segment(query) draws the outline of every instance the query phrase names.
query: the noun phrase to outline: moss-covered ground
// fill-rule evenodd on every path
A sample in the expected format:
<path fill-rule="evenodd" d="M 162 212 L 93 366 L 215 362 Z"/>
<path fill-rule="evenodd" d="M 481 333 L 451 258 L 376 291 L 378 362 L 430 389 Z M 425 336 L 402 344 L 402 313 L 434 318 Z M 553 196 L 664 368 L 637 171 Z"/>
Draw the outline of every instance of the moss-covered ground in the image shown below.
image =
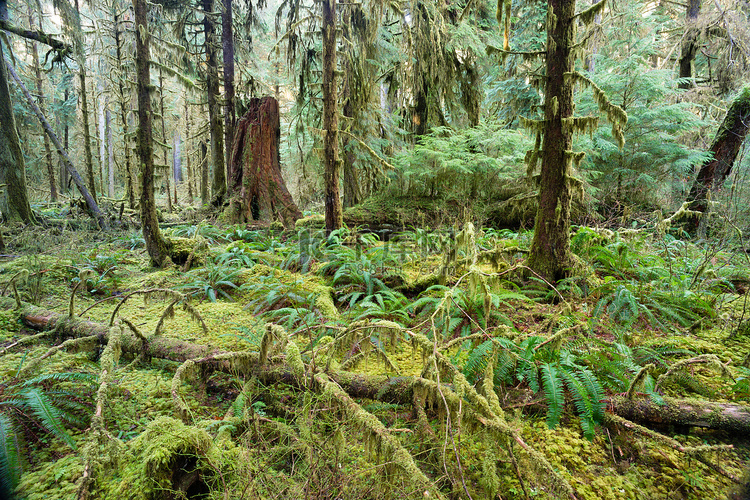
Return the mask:
<path fill-rule="evenodd" d="M 73 313 L 94 322 L 107 324 L 113 312 L 148 338 L 163 320 L 159 335 L 229 352 L 248 351 L 293 368 L 295 384 L 268 384 L 241 372 L 198 369 L 174 383 L 178 362 L 123 353 L 103 390 L 103 344 L 56 351 L 30 373 L 22 369 L 65 339 L 62 331 L 25 345 L 15 344 L 33 333 L 13 309 L 0 310 L 0 419 L 4 448 L 18 450 L 17 496 L 30 499 L 303 498 L 566 498 L 569 490 L 579 499 L 721 499 L 737 490 L 750 455 L 750 436 L 676 424 L 649 425 L 668 441 L 606 419 L 608 397 L 633 389 L 642 398 L 673 397 L 750 404 L 748 349 L 750 305 L 734 284 L 748 280 L 749 263 L 729 246 L 713 252 L 667 235 L 602 232 L 581 227 L 572 238 L 580 268 L 574 277 L 552 288 L 528 275 L 522 263 L 531 238 L 527 233 L 459 228 L 443 231 L 416 229 L 383 242 L 371 234 L 345 230 L 327 237 L 302 224 L 296 233 L 199 224 L 166 230 L 188 248 L 190 267 L 152 269 L 138 234 L 92 233 L 55 229 L 26 229 L 4 237 L 10 248 L 0 260 L 0 281 L 6 294 L 62 314 L 68 313 L 74 289 Z M 413 401 L 343 400 L 312 379 L 325 368 L 371 375 L 398 375 L 446 382 L 455 399 L 438 390 L 415 392 Z M 131 292 L 167 288 L 183 295 L 137 294 L 120 304 Z M 30 386 L 46 398 L 46 405 L 26 404 Z M 703 357 L 710 354 L 726 367 L 725 373 Z M 95 413 L 104 418 L 101 430 L 91 423 Z M 187 416 L 177 412 L 175 397 L 187 407 Z M 677 362 L 690 360 L 681 370 L 669 371 Z M 281 326 L 271 338 L 266 323 Z M 172 300 L 177 300 L 173 315 L 164 313 Z M 646 374 L 635 388 L 629 386 L 638 374 Z"/>

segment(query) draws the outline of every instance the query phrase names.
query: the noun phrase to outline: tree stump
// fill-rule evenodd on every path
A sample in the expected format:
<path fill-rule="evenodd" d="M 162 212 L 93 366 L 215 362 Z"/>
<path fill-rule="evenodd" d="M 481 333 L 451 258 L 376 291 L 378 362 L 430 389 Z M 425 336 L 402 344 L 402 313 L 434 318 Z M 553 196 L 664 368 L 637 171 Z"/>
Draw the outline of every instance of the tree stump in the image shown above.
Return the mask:
<path fill-rule="evenodd" d="M 286 228 L 294 227 L 294 222 L 302 216 L 286 186 L 281 174 L 279 149 L 280 133 L 279 108 L 277 100 L 270 96 L 260 98 L 251 98 L 247 112 L 238 122 L 232 147 L 229 180 L 233 194 L 230 206 L 230 219 L 236 223 L 256 221 L 269 222 L 280 220 Z"/>

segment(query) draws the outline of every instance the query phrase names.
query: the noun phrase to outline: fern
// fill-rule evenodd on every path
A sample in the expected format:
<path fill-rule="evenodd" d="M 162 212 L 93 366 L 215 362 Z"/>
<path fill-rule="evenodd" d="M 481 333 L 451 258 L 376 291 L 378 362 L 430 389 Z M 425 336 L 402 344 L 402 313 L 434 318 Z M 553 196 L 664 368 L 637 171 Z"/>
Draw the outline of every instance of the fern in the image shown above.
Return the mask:
<path fill-rule="evenodd" d="M 588 390 L 581 379 L 579 373 L 572 372 L 564 367 L 560 367 L 559 373 L 565 383 L 565 385 L 570 392 L 574 402 L 584 435 L 589 440 L 593 440 L 596 420 L 594 413 L 595 407 L 600 405 L 599 400 L 593 401 Z"/>
<path fill-rule="evenodd" d="M 545 394 L 547 405 L 547 416 L 546 421 L 549 428 L 552 429 L 558 425 L 563 412 L 565 400 L 564 395 L 564 385 L 558 369 L 555 365 L 548 363 L 543 363 L 539 368 L 542 384 Z"/>
<path fill-rule="evenodd" d="M 469 382 L 475 382 L 484 371 L 493 354 L 493 340 L 487 340 L 478 345 L 477 347 L 471 350 L 465 363 L 462 372 Z"/>
<path fill-rule="evenodd" d="M 2 484 L 0 491 L 13 491 L 19 483 L 22 470 L 20 451 L 20 444 L 18 440 L 18 435 L 12 420 L 0 411 L 0 484 Z"/>
<path fill-rule="evenodd" d="M 72 449 L 76 449 L 75 441 L 65 429 L 62 424 L 62 411 L 51 404 L 49 398 L 40 390 L 36 388 L 31 388 L 26 390 L 22 393 L 25 403 L 44 428 L 49 432 L 63 441 Z"/>

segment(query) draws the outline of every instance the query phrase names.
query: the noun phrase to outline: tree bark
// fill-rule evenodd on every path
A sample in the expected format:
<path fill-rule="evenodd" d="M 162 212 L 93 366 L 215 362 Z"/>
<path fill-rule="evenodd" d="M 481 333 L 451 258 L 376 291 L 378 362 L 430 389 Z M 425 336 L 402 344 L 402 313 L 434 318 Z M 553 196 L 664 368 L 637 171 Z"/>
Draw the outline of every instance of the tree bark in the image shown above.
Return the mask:
<path fill-rule="evenodd" d="M 0 183 L 5 185 L 0 189 L 4 192 L 4 196 L 0 196 L 0 209 L 4 218 L 10 221 L 21 221 L 25 223 L 33 223 L 35 219 L 29 203 L 26 182 L 25 163 L 16 127 L 15 120 L 8 83 L 6 65 L 3 53 L 5 49 L 3 41 L 0 37 L 0 101 L 0 153 Z M 0 0 L 1 5 L 5 0 Z"/>
<path fill-rule="evenodd" d="M 119 74 L 118 83 L 121 121 L 123 128 L 123 146 L 125 159 L 126 193 L 130 208 L 135 208 L 136 204 L 135 194 L 137 190 L 134 179 L 135 177 L 131 167 L 130 145 L 128 115 L 129 111 L 128 106 L 125 99 L 126 95 L 124 86 L 125 76 Z M 115 30 L 114 34 L 116 46 L 116 56 L 119 68 L 123 69 L 122 46 L 123 42 L 120 29 L 120 23 L 124 22 L 117 13 L 114 17 Z"/>
<path fill-rule="evenodd" d="M 236 124 L 234 78 L 235 80 L 234 55 L 232 0 L 223 0 L 222 23 L 222 42 L 223 64 L 223 74 L 225 98 L 224 125 L 224 144 L 226 152 L 225 162 L 227 168 L 231 168 L 231 157 Z M 228 183 L 228 188 L 231 192 L 232 185 Z"/>
<path fill-rule="evenodd" d="M 96 186 L 94 174 L 93 157 L 91 146 L 91 139 L 89 123 L 89 115 L 87 94 L 86 85 L 86 78 L 85 59 L 81 58 L 79 73 L 80 84 L 81 86 L 80 93 L 83 131 L 84 153 L 87 175 L 88 188 L 95 201 L 97 200 L 96 193 Z"/>
<path fill-rule="evenodd" d="M 710 150 L 714 157 L 702 164 L 688 196 L 689 208 L 693 211 L 703 214 L 708 210 L 708 202 L 709 192 L 718 190 L 730 174 L 737 156 L 750 128 L 750 86 L 746 86 L 733 101 L 716 135 Z M 691 215 L 687 217 L 686 228 L 690 233 L 695 233 L 700 223 L 700 215 Z"/>
<path fill-rule="evenodd" d="M 208 172 L 208 161 L 207 156 L 208 154 L 207 147 L 204 141 L 201 141 L 200 146 L 200 158 L 201 160 L 200 164 L 201 182 L 201 202 L 203 206 L 207 205 L 209 201 L 208 190 L 209 177 Z"/>
<path fill-rule="evenodd" d="M 343 158 L 343 186 L 344 190 L 343 203 L 343 208 L 347 208 L 352 207 L 360 203 L 361 199 L 354 153 L 350 145 L 349 137 L 345 134 L 342 140 Z M 354 107 L 352 103 L 353 98 L 350 78 L 352 76 L 347 76 L 344 81 L 343 96 L 344 103 L 342 109 L 346 124 L 345 129 L 351 130 L 351 127 L 354 122 Z M 348 20 L 344 19 L 344 38 L 349 34 L 347 28 Z M 348 66 L 350 65 L 349 58 L 346 58 L 347 75 L 351 75 Z"/>
<path fill-rule="evenodd" d="M 681 400 L 665 397 L 661 405 L 644 398 L 629 400 L 619 395 L 605 400 L 607 410 L 635 423 L 666 425 L 682 425 L 709 428 L 744 434 L 750 433 L 750 406 L 739 404 L 706 402 L 691 400 Z M 181 362 L 191 359 L 200 359 L 205 369 L 220 371 L 236 375 L 237 365 L 219 357 L 225 352 L 212 347 L 161 336 L 152 338 L 146 345 L 128 329 L 122 336 L 122 350 L 127 353 Z M 366 375 L 340 371 L 329 373 L 330 378 L 336 382 L 352 397 L 406 405 L 413 403 L 412 387 L 415 377 L 402 376 Z M 62 337 L 82 337 L 96 335 L 101 339 L 100 344 L 107 344 L 110 326 L 45 310 L 25 303 L 20 313 L 20 319 L 28 327 L 41 331 L 55 330 Z M 285 383 L 295 386 L 299 383 L 291 368 L 285 365 L 251 365 L 247 369 L 264 383 Z M 12 309 L 16 307 L 15 299 L 3 296 L 0 300 L 0 309 Z M 525 407 L 533 412 L 539 410 L 538 405 Z M 445 389 L 451 390 L 446 384 Z"/>
<path fill-rule="evenodd" d="M 84 198 L 91 214 L 98 222 L 100 229 L 107 230 L 107 223 L 102 213 L 93 197 L 86 187 L 85 183 L 74 167 L 64 147 L 60 142 L 49 123 L 34 102 L 32 97 L 18 76 L 13 70 L 9 63 L 6 62 L 0 66 L 8 69 L 8 71 L 18 85 L 27 100 L 30 107 L 40 121 L 44 130 L 57 149 L 66 170 L 73 180 Z"/>
<path fill-rule="evenodd" d="M 115 198 L 115 174 L 114 151 L 112 128 L 112 117 L 111 112 L 107 106 L 105 113 L 105 132 L 107 144 L 108 186 L 108 196 L 111 198 Z"/>
<path fill-rule="evenodd" d="M 550 9 L 546 61 L 546 74 L 543 135 L 539 203 L 528 263 L 529 267 L 547 281 L 554 283 L 568 276 L 573 263 L 570 249 L 571 159 L 572 131 L 570 125 L 565 125 L 564 120 L 573 117 L 573 83 L 564 76 L 574 70 L 574 56 L 572 52 L 575 42 L 576 22 L 575 17 L 575 0 L 549 0 Z"/>
<path fill-rule="evenodd" d="M 322 0 L 323 22 L 322 27 L 323 49 L 323 77 L 322 81 L 324 144 L 325 213 L 326 231 L 327 235 L 343 226 L 343 213 L 339 187 L 340 177 L 340 164 L 338 148 L 338 120 L 336 62 L 336 0 Z"/>
<path fill-rule="evenodd" d="M 160 115 L 163 156 L 164 181 L 166 186 L 167 202 L 167 212 L 171 213 L 173 211 L 171 194 L 170 179 L 172 174 L 169 165 L 168 154 L 168 142 L 166 132 L 164 102 L 164 86 L 163 73 L 161 68 L 159 68 L 159 97 Z"/>
<path fill-rule="evenodd" d="M 187 101 L 187 96 L 185 96 L 184 106 L 185 112 L 185 146 L 186 154 L 185 158 L 186 162 L 186 170 L 188 194 L 189 203 L 192 205 L 195 191 L 193 187 L 194 179 L 193 170 L 191 167 L 191 153 L 192 151 L 190 139 L 190 113 Z"/>
<path fill-rule="evenodd" d="M 50 190 L 50 198 L 52 202 L 57 202 L 58 194 L 55 179 L 55 175 L 49 138 L 43 130 L 43 139 L 45 154 L 45 162 L 47 171 Z M 42 114 L 45 114 L 43 86 L 40 63 L 39 60 L 37 42 L 33 41 L 31 44 L 32 50 L 32 59 L 35 75 L 35 81 L 39 105 Z M 29 26 L 33 28 L 33 9 L 29 6 Z M 39 27 L 41 32 L 41 15 L 39 21 Z"/>
<path fill-rule="evenodd" d="M 214 0 L 202 0 L 202 7 L 205 13 L 203 22 L 205 38 L 207 98 L 209 117 L 209 126 L 213 166 L 212 203 L 219 207 L 222 203 L 226 194 L 226 172 L 222 121 L 221 116 L 221 107 L 218 101 L 219 93 L 219 83 L 217 53 L 217 46 L 214 23 L 210 16 L 213 11 L 214 5 Z"/>
<path fill-rule="evenodd" d="M 147 0 L 133 0 L 135 13 L 137 92 L 139 125 L 137 133 L 137 155 L 140 163 L 141 183 L 141 194 L 140 201 L 142 229 L 146 246 L 152 265 L 162 267 L 170 263 L 167 243 L 159 229 L 156 208 L 154 189 L 154 173 L 152 127 L 152 118 L 150 92 L 151 83 L 150 79 L 149 50 L 150 34 L 148 30 L 147 13 Z"/>
<path fill-rule="evenodd" d="M 260 99 L 251 98 L 247 113 L 239 121 L 232 151 L 230 166 L 230 189 L 234 193 L 231 212 L 235 223 L 254 221 L 270 222 L 279 218 L 288 229 L 294 227 L 294 222 L 302 216 L 286 186 L 281 173 L 279 148 L 280 130 L 279 105 L 275 98 L 267 96 Z"/>
<path fill-rule="evenodd" d="M 679 77 L 686 80 L 679 83 L 679 88 L 684 89 L 688 89 L 695 86 L 695 82 L 693 76 L 693 66 L 696 54 L 699 47 L 700 29 L 696 26 L 696 22 L 701 9 L 701 0 L 688 0 L 686 7 L 685 30 L 681 45 L 681 55 L 679 61 Z"/>

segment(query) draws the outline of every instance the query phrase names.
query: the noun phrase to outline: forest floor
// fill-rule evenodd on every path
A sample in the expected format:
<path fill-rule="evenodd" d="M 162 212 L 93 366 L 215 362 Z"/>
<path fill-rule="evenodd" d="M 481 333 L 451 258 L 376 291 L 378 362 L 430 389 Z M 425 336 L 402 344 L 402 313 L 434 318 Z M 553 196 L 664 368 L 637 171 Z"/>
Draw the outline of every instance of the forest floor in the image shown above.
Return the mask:
<path fill-rule="evenodd" d="M 182 252 L 178 263 L 166 269 L 151 268 L 138 231 L 102 233 L 53 227 L 5 230 L 6 253 L 0 257 L 0 280 L 8 297 L 0 311 L 0 426 L 4 463 L 24 470 L 13 478 L 20 498 L 103 499 L 227 498 L 477 498 L 682 499 L 724 498 L 739 490 L 750 455 L 750 434 L 687 424 L 668 418 L 639 426 L 616 416 L 612 401 L 624 395 L 666 407 L 668 400 L 750 405 L 750 309 L 745 288 L 750 280 L 750 262 L 740 247 L 720 238 L 698 245 L 648 227 L 618 231 L 577 228 L 571 242 L 578 261 L 573 277 L 552 289 L 522 266 L 531 233 L 465 227 L 441 232 L 421 227 L 389 235 L 387 242 L 370 233 L 344 229 L 326 238 L 312 217 L 288 232 L 204 223 L 177 225 L 164 230 Z M 65 316 L 72 313 L 107 333 L 83 341 L 61 324 L 40 336 L 27 317 L 46 311 Z M 367 400 L 357 397 L 366 390 L 341 381 L 345 372 L 362 374 L 361 385 L 382 384 Z M 206 349 L 182 355 L 170 347 L 179 344 Z"/>

